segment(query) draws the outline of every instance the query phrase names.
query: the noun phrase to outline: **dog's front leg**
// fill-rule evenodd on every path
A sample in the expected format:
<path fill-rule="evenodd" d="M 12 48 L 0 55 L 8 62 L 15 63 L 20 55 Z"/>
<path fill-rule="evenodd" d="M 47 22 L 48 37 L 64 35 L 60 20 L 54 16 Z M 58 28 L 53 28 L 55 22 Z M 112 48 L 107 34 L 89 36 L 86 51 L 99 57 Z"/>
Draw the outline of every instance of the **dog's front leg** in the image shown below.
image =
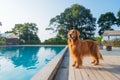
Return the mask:
<path fill-rule="evenodd" d="M 79 63 L 80 63 L 78 58 L 76 58 L 76 63 L 75 67 L 78 68 L 79 68 Z"/>
<path fill-rule="evenodd" d="M 74 67 L 76 64 L 75 56 L 72 56 L 72 66 Z"/>
<path fill-rule="evenodd" d="M 77 58 L 76 61 L 76 66 L 74 67 L 79 68 L 82 66 L 82 59 L 81 58 Z"/>
<path fill-rule="evenodd" d="M 73 68 L 76 64 L 76 61 L 74 59 L 72 62 L 72 63 Z"/>

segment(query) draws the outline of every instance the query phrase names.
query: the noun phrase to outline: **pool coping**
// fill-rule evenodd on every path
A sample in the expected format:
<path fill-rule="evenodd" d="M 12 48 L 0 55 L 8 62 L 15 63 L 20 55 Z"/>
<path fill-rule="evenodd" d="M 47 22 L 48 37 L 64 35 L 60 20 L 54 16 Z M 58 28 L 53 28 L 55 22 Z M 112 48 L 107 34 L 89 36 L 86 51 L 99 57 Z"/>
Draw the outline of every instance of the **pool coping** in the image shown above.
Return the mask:
<path fill-rule="evenodd" d="M 31 80 L 53 80 L 54 77 L 62 61 L 64 55 L 67 50 L 68 47 L 66 46 L 60 53 L 49 62 L 46 66 L 32 77 Z"/>
<path fill-rule="evenodd" d="M 46 44 L 43 45 L 39 44 L 41 45 L 37 44 L 39 45 L 35 44 L 37 45 L 33 44 L 25 44 L 27 45 L 21 44 L 23 45 L 0 45 L 1 46 L 66 46 L 68 44 L 62 45 L 44 45 Z"/>

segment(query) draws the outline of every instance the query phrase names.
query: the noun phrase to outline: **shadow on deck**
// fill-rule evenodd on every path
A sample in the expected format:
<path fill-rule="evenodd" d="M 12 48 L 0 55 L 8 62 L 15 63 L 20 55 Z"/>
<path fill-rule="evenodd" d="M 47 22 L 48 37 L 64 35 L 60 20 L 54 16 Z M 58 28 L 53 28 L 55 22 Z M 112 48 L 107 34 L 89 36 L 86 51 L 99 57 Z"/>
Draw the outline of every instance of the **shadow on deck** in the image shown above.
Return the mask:
<path fill-rule="evenodd" d="M 101 53 L 103 53 L 104 60 L 102 60 L 100 61 L 100 65 L 96 66 L 91 65 L 90 62 L 91 64 L 91 59 L 89 58 L 88 57 L 83 60 L 83 66 L 81 68 L 77 69 L 72 67 L 71 64 L 71 58 L 69 58 L 69 51 L 67 51 L 63 59 L 62 64 L 61 64 L 59 69 L 54 79 L 55 80 L 120 80 L 120 51 L 119 47 L 118 49 L 114 48 L 116 49 L 113 49 L 113 51 L 109 51 L 101 50 Z"/>

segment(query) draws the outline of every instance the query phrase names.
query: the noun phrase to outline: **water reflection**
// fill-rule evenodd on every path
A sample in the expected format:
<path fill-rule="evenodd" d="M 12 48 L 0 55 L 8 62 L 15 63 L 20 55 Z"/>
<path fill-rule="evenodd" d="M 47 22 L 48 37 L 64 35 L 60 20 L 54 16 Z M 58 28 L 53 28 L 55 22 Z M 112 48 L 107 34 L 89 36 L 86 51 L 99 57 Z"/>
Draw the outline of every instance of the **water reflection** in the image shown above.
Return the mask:
<path fill-rule="evenodd" d="M 0 47 L 0 80 L 30 80 L 31 77 L 39 70 L 43 67 L 50 61 L 51 61 L 51 59 L 61 51 L 64 47 L 47 46 L 43 47 L 37 46 L 18 46 L 16 47 Z M 21 77 L 18 76 L 21 75 Z M 14 75 L 11 74 L 16 74 Z M 26 76 L 24 75 L 27 74 Z"/>
<path fill-rule="evenodd" d="M 26 67 L 26 68 L 31 66 L 35 66 L 36 63 L 38 58 L 36 55 L 39 50 L 39 47 L 33 47 L 35 48 L 31 47 L 4 47 L 4 50 L 3 48 L 1 49 L 0 47 L 0 52 L 2 53 L 2 57 L 3 55 L 6 59 L 10 59 L 15 66 L 16 67 L 21 66 Z"/>

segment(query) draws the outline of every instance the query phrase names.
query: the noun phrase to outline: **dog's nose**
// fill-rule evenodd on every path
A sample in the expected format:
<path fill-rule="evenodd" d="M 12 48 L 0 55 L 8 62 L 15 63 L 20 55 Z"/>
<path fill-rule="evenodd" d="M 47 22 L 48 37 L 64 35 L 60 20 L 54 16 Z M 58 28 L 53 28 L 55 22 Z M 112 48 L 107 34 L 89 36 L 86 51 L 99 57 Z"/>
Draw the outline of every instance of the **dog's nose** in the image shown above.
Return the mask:
<path fill-rule="evenodd" d="M 69 34 L 70 38 L 72 38 L 74 36 L 71 34 Z"/>
<path fill-rule="evenodd" d="M 69 34 L 71 38 L 72 35 L 73 34 Z"/>

